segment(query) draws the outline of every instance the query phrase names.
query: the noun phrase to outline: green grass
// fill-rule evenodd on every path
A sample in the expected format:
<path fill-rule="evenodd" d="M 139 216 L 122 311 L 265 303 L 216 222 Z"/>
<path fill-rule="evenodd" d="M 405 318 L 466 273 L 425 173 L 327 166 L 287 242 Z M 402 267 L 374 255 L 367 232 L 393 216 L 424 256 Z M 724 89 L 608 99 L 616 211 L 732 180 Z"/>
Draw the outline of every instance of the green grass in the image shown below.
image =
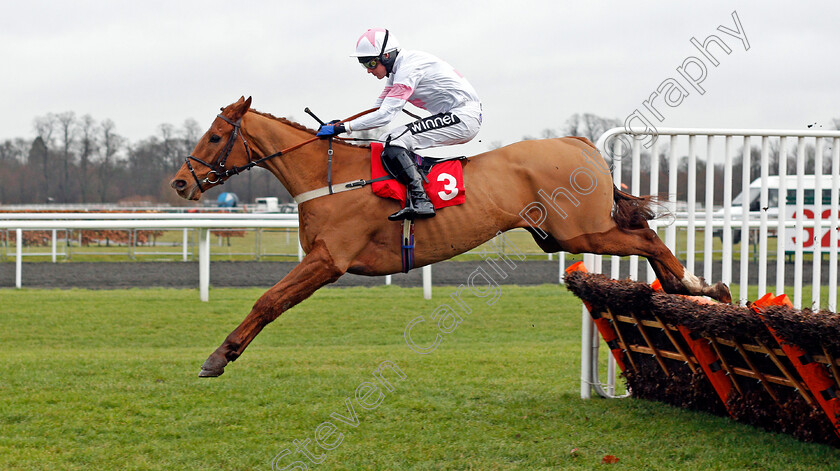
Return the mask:
<path fill-rule="evenodd" d="M 314 465 L 297 452 L 281 460 L 279 470 L 300 458 L 312 469 L 365 469 L 598 470 L 605 455 L 617 456 L 616 470 L 741 470 L 745 469 L 828 470 L 840 464 L 840 451 L 826 446 L 801 443 L 786 435 L 772 434 L 722 418 L 635 399 L 611 400 L 579 400 L 580 352 L 580 303 L 560 286 L 521 287 L 503 286 L 499 300 L 492 307 L 468 293 L 462 297 L 474 311 L 430 354 L 420 356 L 405 345 L 404 328 L 420 314 L 429 322 L 417 324 L 412 333 L 418 343 L 430 343 L 437 330 L 430 316 L 436 307 L 449 301 L 454 288 L 436 287 L 433 301 L 423 301 L 421 290 L 395 287 L 324 289 L 265 329 L 220 379 L 197 379 L 198 366 L 241 320 L 262 289 L 214 289 L 209 303 L 200 303 L 194 290 L 143 289 L 104 291 L 66 290 L 0 290 L 0 469 L 122 470 L 271 469 L 272 458 L 298 440 L 312 439 L 319 424 L 331 420 L 343 436 L 341 444 L 327 452 L 310 442 L 308 449 L 324 456 L 324 463 Z M 393 361 L 406 375 L 405 381 L 390 375 L 395 391 L 387 392 L 378 407 L 366 411 L 353 398 L 358 386 L 373 380 L 373 370 L 385 360 Z M 360 423 L 354 428 L 329 417 L 332 412 L 347 415 L 344 398 L 351 398 Z"/>

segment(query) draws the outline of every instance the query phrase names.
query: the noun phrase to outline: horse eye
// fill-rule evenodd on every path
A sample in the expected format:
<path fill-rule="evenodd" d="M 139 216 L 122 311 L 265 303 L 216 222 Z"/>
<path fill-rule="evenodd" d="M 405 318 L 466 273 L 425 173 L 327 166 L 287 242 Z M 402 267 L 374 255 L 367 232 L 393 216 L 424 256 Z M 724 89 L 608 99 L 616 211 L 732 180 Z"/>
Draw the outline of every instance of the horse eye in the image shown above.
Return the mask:
<path fill-rule="evenodd" d="M 211 135 L 210 139 L 208 140 L 212 143 L 216 143 L 220 141 L 221 139 L 221 137 L 217 135 Z"/>

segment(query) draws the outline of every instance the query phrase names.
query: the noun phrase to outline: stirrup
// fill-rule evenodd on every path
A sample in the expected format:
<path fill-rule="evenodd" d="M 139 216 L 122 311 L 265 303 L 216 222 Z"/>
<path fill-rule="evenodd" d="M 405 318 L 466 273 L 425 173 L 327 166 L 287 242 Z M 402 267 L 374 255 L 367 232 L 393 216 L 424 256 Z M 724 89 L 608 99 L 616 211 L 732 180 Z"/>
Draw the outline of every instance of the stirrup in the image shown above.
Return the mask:
<path fill-rule="evenodd" d="M 430 200 L 426 199 L 422 202 L 426 203 L 427 208 L 419 209 L 413 200 L 407 200 L 406 206 L 402 209 L 388 216 L 388 219 L 392 221 L 398 221 L 406 219 L 425 219 L 434 217 L 436 213 L 433 204 Z"/>
<path fill-rule="evenodd" d="M 412 208 L 408 206 L 388 216 L 389 221 L 401 221 L 407 219 L 416 219 L 416 213 Z"/>

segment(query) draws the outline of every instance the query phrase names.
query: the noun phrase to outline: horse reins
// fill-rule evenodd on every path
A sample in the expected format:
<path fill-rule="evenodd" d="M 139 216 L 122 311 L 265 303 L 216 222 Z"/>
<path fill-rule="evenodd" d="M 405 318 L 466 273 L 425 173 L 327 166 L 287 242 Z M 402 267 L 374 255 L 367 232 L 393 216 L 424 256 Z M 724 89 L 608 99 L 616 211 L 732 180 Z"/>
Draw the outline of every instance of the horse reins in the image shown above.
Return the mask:
<path fill-rule="evenodd" d="M 321 139 L 320 137 L 314 137 L 256 160 L 252 160 L 252 153 L 241 129 L 242 118 L 234 122 L 220 113 L 216 116 L 234 127 L 225 146 L 212 164 L 206 162 L 194 156 L 190 155 L 184 160 L 197 184 L 200 191 L 205 192 L 201 184 L 223 184 L 226 179 L 243 171 L 248 170 L 268 160 L 285 154 L 311 143 Z M 227 169 L 225 164 L 235 144 L 238 135 L 244 145 L 248 160 L 248 164 L 237 166 Z M 208 173 L 203 180 L 199 180 L 190 161 L 191 160 L 201 164 L 210 169 Z M 379 108 L 372 108 L 338 122 L 341 123 L 352 120 L 377 110 Z M 330 139 L 330 158 L 332 153 L 332 139 Z M 212 175 L 216 177 L 211 180 Z"/>

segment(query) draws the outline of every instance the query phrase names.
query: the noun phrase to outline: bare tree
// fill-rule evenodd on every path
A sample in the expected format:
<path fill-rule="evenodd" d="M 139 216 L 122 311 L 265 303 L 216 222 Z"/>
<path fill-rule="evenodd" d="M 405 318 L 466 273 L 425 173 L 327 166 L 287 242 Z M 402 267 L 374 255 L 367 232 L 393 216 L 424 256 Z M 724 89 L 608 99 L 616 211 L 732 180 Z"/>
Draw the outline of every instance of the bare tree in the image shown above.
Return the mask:
<path fill-rule="evenodd" d="M 101 143 L 97 168 L 98 178 L 98 193 L 100 202 L 104 203 L 108 201 L 108 191 L 117 166 L 116 157 L 118 152 L 126 142 L 125 138 L 116 133 L 114 121 L 107 119 L 101 123 L 100 130 L 101 135 Z"/>
<path fill-rule="evenodd" d="M 91 158 L 96 151 L 98 144 L 96 136 L 98 126 L 93 118 L 89 115 L 84 115 L 79 123 L 79 129 L 81 136 L 79 153 L 80 163 L 79 161 L 80 173 L 79 184 L 81 195 L 81 203 L 88 203 L 88 183 L 91 176 L 89 166 Z"/>
<path fill-rule="evenodd" d="M 160 135 L 162 140 L 161 143 L 161 150 L 162 154 L 160 158 L 163 164 L 163 168 L 168 172 L 173 172 L 177 170 L 181 163 L 181 158 L 179 158 L 178 144 L 176 136 L 176 132 L 175 128 L 172 124 L 164 123 L 159 126 Z"/>
<path fill-rule="evenodd" d="M 576 113 L 567 120 L 565 125 L 562 129 L 563 134 L 569 136 L 579 136 L 588 138 L 594 143 L 607 130 L 614 127 L 620 126 L 621 122 L 617 119 L 604 118 L 591 113 L 580 114 Z"/>
<path fill-rule="evenodd" d="M 53 145 L 53 138 L 57 125 L 57 120 L 55 114 L 49 113 L 46 116 L 36 117 L 33 123 L 37 138 L 33 141 L 29 154 L 29 165 L 37 167 L 43 179 L 42 184 L 37 186 L 36 195 L 33 195 L 36 201 L 48 201 L 52 198 L 51 194 L 53 189 L 51 176 L 53 172 L 51 165 L 51 149 Z"/>
<path fill-rule="evenodd" d="M 19 138 L 14 140 L 7 140 L 0 144 L 0 204 L 20 202 L 26 195 L 26 169 L 25 165 L 26 159 L 26 150 L 32 145 L 24 140 Z"/>
<path fill-rule="evenodd" d="M 61 202 L 65 203 L 69 202 L 70 168 L 72 164 L 73 156 L 71 150 L 74 145 L 78 133 L 77 124 L 77 120 L 74 112 L 68 111 L 57 115 L 57 121 L 59 129 L 62 149 L 61 152 L 61 165 L 62 170 L 59 183 Z"/>
<path fill-rule="evenodd" d="M 32 145 L 22 138 L 13 139 L 8 139 L 0 143 L 0 164 L 18 163 L 22 164 L 26 163 L 26 149 Z"/>
<path fill-rule="evenodd" d="M 201 127 L 195 119 L 190 118 L 186 120 L 185 119 L 182 130 L 182 136 L 185 141 L 187 153 L 191 152 L 203 134 L 201 130 Z"/>

